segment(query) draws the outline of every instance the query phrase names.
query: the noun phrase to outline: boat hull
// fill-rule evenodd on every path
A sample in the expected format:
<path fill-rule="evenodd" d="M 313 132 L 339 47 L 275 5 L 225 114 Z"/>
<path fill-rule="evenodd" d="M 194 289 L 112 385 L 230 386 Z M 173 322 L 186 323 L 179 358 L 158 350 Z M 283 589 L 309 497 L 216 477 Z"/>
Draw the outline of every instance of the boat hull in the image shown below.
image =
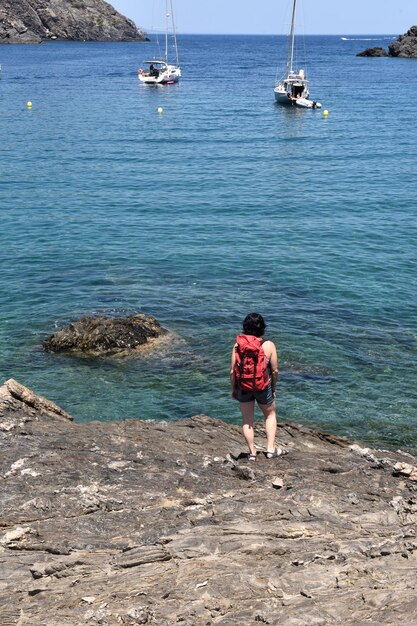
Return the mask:
<path fill-rule="evenodd" d="M 300 97 L 296 98 L 289 95 L 286 91 L 275 88 L 274 92 L 275 96 L 275 101 L 281 105 L 288 106 L 296 106 L 301 108 L 305 108 L 318 109 L 322 107 L 321 103 L 315 101 L 305 97 Z"/>
<path fill-rule="evenodd" d="M 145 84 L 152 85 L 164 85 L 171 84 L 179 82 L 181 76 L 181 72 L 180 68 L 175 68 L 166 72 L 162 72 L 156 77 L 143 72 L 139 70 L 138 75 L 140 82 Z"/>
<path fill-rule="evenodd" d="M 292 106 L 294 104 L 294 100 L 290 97 L 286 91 L 283 91 L 275 89 L 274 91 L 275 97 L 276 102 L 282 105 L 288 106 Z"/>

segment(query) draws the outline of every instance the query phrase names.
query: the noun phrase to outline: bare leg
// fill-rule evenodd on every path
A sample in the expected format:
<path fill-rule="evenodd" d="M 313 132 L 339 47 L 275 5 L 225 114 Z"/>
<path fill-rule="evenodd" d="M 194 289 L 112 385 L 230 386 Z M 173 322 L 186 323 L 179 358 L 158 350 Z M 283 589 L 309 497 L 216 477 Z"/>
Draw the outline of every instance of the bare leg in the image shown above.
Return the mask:
<path fill-rule="evenodd" d="M 275 401 L 271 405 L 263 405 L 259 404 L 259 406 L 262 411 L 265 418 L 265 427 L 267 439 L 267 452 L 273 452 L 275 449 L 275 440 L 277 428 L 277 423 Z"/>
<path fill-rule="evenodd" d="M 248 445 L 249 451 L 251 455 L 256 455 L 256 450 L 254 444 L 254 415 L 255 401 L 240 403 L 240 407 L 242 416 L 242 421 L 243 425 L 242 429 L 244 437 Z"/>

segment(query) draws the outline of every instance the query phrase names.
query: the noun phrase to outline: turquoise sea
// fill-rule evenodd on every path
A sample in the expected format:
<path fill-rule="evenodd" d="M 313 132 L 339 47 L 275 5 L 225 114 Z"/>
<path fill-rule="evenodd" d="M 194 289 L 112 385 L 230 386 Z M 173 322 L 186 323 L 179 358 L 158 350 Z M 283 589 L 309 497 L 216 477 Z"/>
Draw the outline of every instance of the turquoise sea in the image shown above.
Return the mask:
<path fill-rule="evenodd" d="M 181 84 L 151 89 L 138 83 L 137 68 L 152 51 L 147 43 L 50 43 L 39 46 L 2 46 L 0 90 L 0 381 L 11 377 L 61 405 L 80 421 L 131 418 L 177 419 L 201 412 L 237 423 L 239 408 L 230 398 L 228 382 L 229 354 L 244 315 L 253 309 L 262 313 L 268 324 L 268 337 L 277 342 L 280 362 L 279 418 L 359 439 L 369 444 L 417 450 L 416 204 L 416 60 L 356 58 L 357 52 L 371 45 L 388 46 L 390 36 L 371 42 L 325 37 L 305 37 L 312 96 L 330 112 L 279 108 L 272 97 L 276 68 L 286 61 L 285 37 L 180 36 L 179 42 L 183 78 Z M 116 359 L 93 359 L 43 353 L 41 339 L 82 315 L 98 313 L 124 315 L 136 312 L 151 313 L 178 337 L 158 355 Z"/>

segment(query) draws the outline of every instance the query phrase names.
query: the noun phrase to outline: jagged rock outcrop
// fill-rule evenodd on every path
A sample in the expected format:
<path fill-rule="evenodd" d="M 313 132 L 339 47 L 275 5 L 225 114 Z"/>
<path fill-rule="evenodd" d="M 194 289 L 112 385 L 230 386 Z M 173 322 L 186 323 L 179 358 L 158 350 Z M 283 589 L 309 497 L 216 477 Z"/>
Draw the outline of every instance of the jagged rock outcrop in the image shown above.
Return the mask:
<path fill-rule="evenodd" d="M 406 34 L 402 35 L 393 43 L 389 45 L 389 55 L 393 57 L 412 58 L 417 58 L 417 26 L 412 26 Z"/>
<path fill-rule="evenodd" d="M 125 318 L 100 316 L 87 316 L 71 324 L 67 327 L 46 338 L 42 344 L 45 350 L 53 352 L 67 351 L 72 352 L 78 352 L 95 355 L 107 355 L 131 352 L 153 340 L 167 333 L 153 316 L 137 314 Z"/>
<path fill-rule="evenodd" d="M 357 54 L 358 57 L 383 57 L 385 56 L 407 58 L 417 58 L 417 26 L 413 26 L 405 34 L 398 37 L 396 41 L 388 46 L 388 52 L 382 48 L 377 47 L 373 48 L 369 48 Z"/>
<path fill-rule="evenodd" d="M 406 453 L 367 449 L 342 438 L 315 432 L 299 425 L 279 424 L 278 439 L 290 454 L 271 461 L 260 450 L 255 463 L 246 461 L 240 428 L 202 415 L 174 422 L 126 421 L 80 424 L 36 407 L 29 389 L 17 399 L 7 386 L 0 388 L 0 513 L 0 624 L 10 626 L 152 625 L 157 626 L 244 626 L 258 623 L 273 626 L 305 626 L 412 625 L 417 623 L 416 569 L 417 565 L 417 459 Z M 257 443 L 265 442 L 264 427 L 256 427 Z"/>
<path fill-rule="evenodd" d="M 22 407 L 28 415 L 37 415 L 41 417 L 45 415 L 72 421 L 73 417 L 67 413 L 56 404 L 45 398 L 34 393 L 30 390 L 13 379 L 8 379 L 0 388 L 0 418 L 2 414 L 1 410 L 8 412 L 21 411 Z M 9 429 L 5 427 L 6 422 L 3 419 L 1 426 L 2 431 Z"/>
<path fill-rule="evenodd" d="M 109 4 L 103 0 L 0 0 L 0 43 L 40 43 L 44 40 L 51 39 L 85 41 L 136 41 L 145 39 L 145 34 L 129 19 L 120 14 Z"/>

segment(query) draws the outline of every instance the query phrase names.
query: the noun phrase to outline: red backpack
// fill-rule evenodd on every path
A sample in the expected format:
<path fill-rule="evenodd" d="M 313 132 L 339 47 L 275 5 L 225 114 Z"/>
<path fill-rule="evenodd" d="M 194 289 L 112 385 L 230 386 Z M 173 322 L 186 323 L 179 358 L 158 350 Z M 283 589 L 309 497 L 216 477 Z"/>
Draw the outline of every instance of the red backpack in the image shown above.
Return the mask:
<path fill-rule="evenodd" d="M 243 391 L 263 391 L 268 385 L 270 381 L 270 375 L 268 369 L 268 360 L 262 347 L 263 339 L 255 336 L 242 334 L 237 336 L 235 350 L 235 359 L 234 370 L 236 385 Z"/>

